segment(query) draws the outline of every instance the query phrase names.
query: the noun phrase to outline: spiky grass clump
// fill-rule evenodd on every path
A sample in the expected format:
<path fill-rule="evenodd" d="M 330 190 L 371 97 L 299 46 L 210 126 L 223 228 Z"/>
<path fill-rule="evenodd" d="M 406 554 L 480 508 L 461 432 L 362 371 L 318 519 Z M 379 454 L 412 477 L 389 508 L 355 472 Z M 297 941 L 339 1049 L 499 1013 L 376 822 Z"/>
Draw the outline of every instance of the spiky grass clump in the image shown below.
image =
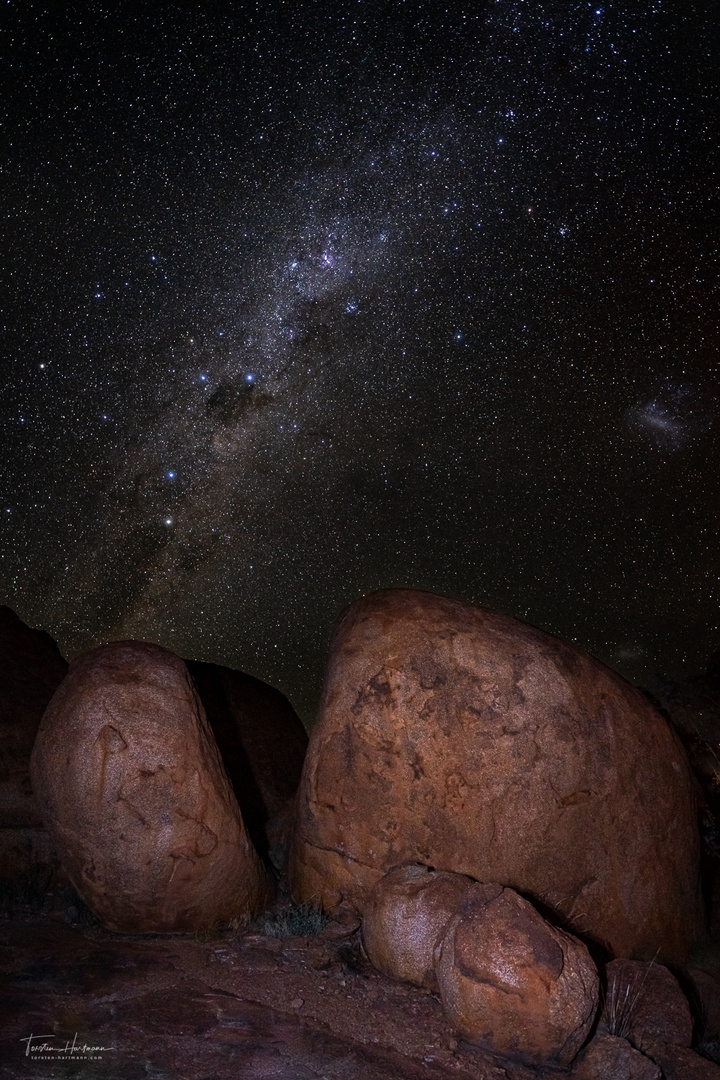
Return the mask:
<path fill-rule="evenodd" d="M 637 973 L 630 976 L 622 976 L 614 975 L 604 994 L 603 1018 L 609 1034 L 627 1039 L 630 1035 L 635 1017 L 648 975 L 655 961 L 653 957 L 641 978 Z"/>
<path fill-rule="evenodd" d="M 623 980 L 614 977 L 606 992 L 603 1013 L 604 1018 L 609 1034 L 627 1039 L 631 1031 L 640 996 L 637 986 L 638 980 L 632 980 L 626 983 L 623 991 Z"/>
<path fill-rule="evenodd" d="M 273 938 L 282 938 L 308 936 L 314 936 L 321 932 L 330 920 L 321 910 L 306 902 L 288 907 L 275 912 L 264 912 L 255 922 L 254 926 L 258 932 Z"/>
<path fill-rule="evenodd" d="M 202 943 L 218 940 L 223 937 L 226 930 L 233 924 L 224 923 L 218 920 L 215 920 L 207 925 L 196 930 L 195 935 L 196 940 Z"/>

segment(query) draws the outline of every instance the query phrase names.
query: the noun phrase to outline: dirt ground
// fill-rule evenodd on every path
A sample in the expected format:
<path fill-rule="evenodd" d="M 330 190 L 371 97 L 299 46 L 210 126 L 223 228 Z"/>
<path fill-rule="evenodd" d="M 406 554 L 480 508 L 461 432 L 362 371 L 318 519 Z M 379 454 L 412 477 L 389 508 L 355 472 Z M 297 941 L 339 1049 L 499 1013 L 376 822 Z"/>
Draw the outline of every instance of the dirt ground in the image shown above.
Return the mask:
<path fill-rule="evenodd" d="M 356 928 L 332 921 L 313 936 L 274 937 L 265 932 L 228 930 L 213 936 L 132 936 L 106 932 L 76 908 L 46 902 L 44 913 L 22 909 L 0 919 L 0 1078 L 103 1080 L 230 1080 L 411 1080 L 422 1077 L 428 1080 L 527 1080 L 568 1075 L 557 1070 L 538 1071 L 500 1061 L 457 1040 L 435 995 L 376 973 L 363 956 Z"/>

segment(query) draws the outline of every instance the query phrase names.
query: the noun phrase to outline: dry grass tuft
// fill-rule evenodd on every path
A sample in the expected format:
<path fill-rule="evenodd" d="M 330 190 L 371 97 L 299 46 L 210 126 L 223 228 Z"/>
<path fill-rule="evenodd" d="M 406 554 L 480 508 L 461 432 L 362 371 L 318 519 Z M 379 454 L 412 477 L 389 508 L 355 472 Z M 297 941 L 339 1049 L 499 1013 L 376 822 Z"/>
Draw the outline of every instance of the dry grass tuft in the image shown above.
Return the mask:
<path fill-rule="evenodd" d="M 610 1034 L 627 1039 L 632 1029 L 633 1023 L 648 975 L 656 958 L 657 954 L 646 968 L 641 978 L 636 972 L 626 981 L 625 977 L 614 975 L 611 983 L 607 988 L 604 995 L 602 1018 Z"/>

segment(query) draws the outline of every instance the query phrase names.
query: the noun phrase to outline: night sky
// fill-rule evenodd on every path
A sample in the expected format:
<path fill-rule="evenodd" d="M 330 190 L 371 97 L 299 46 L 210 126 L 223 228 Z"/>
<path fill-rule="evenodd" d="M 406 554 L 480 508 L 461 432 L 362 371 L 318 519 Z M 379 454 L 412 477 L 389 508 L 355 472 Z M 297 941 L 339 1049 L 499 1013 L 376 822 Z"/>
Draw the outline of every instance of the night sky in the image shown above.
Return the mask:
<path fill-rule="evenodd" d="M 13 0 L 3 6 L 2 187 L 0 597 L 27 622 L 50 631 L 68 657 L 102 641 L 130 637 L 158 642 L 181 654 L 245 669 L 281 688 L 310 721 L 331 625 L 344 605 L 375 588 L 400 585 L 427 589 L 501 610 L 573 640 L 638 682 L 657 672 L 694 673 L 720 644 L 718 413 L 718 25 L 710 3 L 396 2 L 45 5 Z"/>

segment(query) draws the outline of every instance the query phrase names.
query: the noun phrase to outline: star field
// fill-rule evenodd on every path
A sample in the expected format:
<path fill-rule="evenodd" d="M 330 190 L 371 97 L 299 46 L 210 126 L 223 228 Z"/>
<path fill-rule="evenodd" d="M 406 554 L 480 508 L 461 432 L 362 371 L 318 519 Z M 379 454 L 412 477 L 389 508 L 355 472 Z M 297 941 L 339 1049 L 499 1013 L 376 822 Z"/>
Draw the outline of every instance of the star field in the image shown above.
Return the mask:
<path fill-rule="evenodd" d="M 2 337 L 0 591 L 22 618 L 51 632 L 68 656 L 104 640 L 133 636 L 252 672 L 284 690 L 306 719 L 311 716 L 330 626 L 343 606 L 372 589 L 396 585 L 425 588 L 506 611 L 576 641 L 632 678 L 697 668 L 720 643 L 718 534 L 717 27 L 704 5 L 493 1 L 475 5 L 359 3 L 239 4 L 223 15 L 198 5 L 159 4 L 137 16 L 99 5 L 8 4 L 1 62 L 11 85 L 4 109 Z"/>

